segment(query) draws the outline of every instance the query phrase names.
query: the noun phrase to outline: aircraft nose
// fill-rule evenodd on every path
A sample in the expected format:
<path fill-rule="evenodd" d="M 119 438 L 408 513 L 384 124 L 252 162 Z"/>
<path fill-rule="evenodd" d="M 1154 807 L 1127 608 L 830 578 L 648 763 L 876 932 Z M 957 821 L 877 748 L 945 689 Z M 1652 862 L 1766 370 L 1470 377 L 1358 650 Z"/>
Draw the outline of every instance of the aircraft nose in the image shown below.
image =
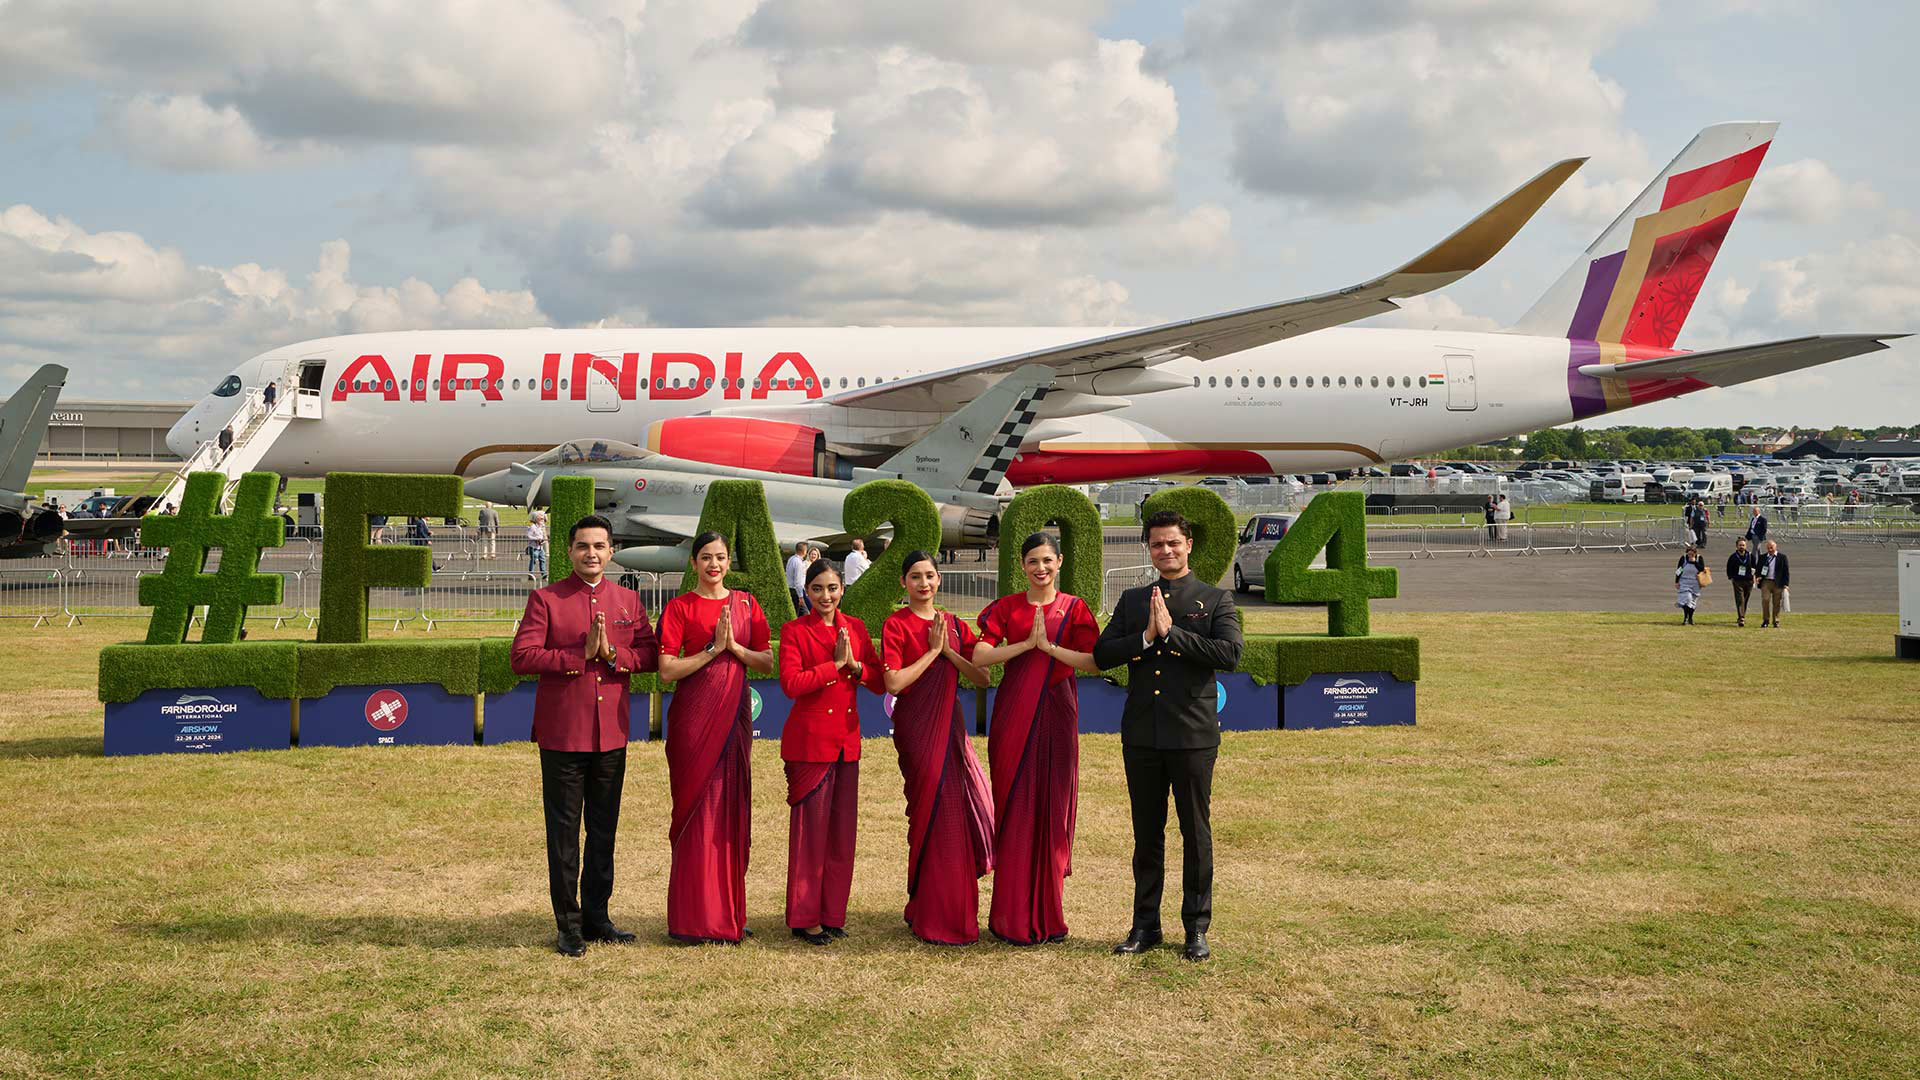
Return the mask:
<path fill-rule="evenodd" d="M 165 443 L 170 451 L 183 460 L 191 456 L 197 444 L 194 434 L 194 414 L 198 409 L 191 409 L 171 426 L 165 438 Z"/>
<path fill-rule="evenodd" d="M 464 488 L 466 494 L 488 502 L 503 505 L 524 505 L 526 493 L 526 479 L 513 474 L 511 470 L 500 470 L 466 481 Z"/>

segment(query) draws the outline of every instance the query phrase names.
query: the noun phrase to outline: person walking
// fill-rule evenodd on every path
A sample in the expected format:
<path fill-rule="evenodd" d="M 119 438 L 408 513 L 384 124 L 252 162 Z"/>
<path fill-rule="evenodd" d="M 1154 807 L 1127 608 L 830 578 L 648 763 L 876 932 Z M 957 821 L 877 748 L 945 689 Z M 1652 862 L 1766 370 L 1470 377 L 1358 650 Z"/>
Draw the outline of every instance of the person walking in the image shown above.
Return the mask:
<path fill-rule="evenodd" d="M 1755 579 L 1756 557 L 1747 540 L 1743 537 L 1736 542 L 1735 549 L 1729 556 L 1725 567 L 1727 576 L 1733 590 L 1737 626 L 1743 626 Z"/>
<path fill-rule="evenodd" d="M 545 579 L 548 574 L 548 531 L 546 513 L 540 510 L 535 510 L 530 513 L 525 535 L 528 572 L 536 582 Z"/>
<path fill-rule="evenodd" d="M 1695 494 L 1682 514 L 1695 548 L 1704 548 L 1706 540 L 1709 518 L 1707 509 L 1701 496 Z"/>
<path fill-rule="evenodd" d="M 556 951 L 569 957 L 583 956 L 587 942 L 630 943 L 636 936 L 613 925 L 608 910 L 614 879 L 613 858 L 629 736 L 629 681 L 632 674 L 658 668 L 658 644 L 638 595 L 603 577 L 612 553 L 610 520 L 591 514 L 572 526 L 568 552 L 573 572 L 564 580 L 530 592 L 509 656 L 515 674 L 538 674 L 532 735 L 539 748 L 550 896 L 557 927 Z M 583 865 L 580 832 L 584 820 L 586 840 Z"/>
<path fill-rule="evenodd" d="M 1750 521 L 1744 536 L 1751 546 L 1751 554 L 1757 554 L 1766 542 L 1769 528 L 1769 522 L 1759 505 L 1753 505 L 1751 509 Z"/>
<path fill-rule="evenodd" d="M 986 776 L 972 747 L 959 698 L 961 676 L 976 686 L 986 686 L 990 677 L 969 657 L 978 641 L 967 622 L 936 606 L 940 576 L 936 562 L 926 551 L 908 552 L 901 581 L 909 602 L 882 623 L 881 660 L 885 689 L 894 696 L 892 735 L 905 788 L 908 843 L 905 919 L 915 938 L 936 945 L 971 945 L 979 939 L 979 879 L 993 870 L 993 806 Z"/>
<path fill-rule="evenodd" d="M 1762 593 L 1762 625 L 1777 628 L 1781 625 L 1780 617 L 1788 607 L 1789 567 L 1787 557 L 1773 540 L 1768 540 L 1756 561 L 1756 579 Z"/>
<path fill-rule="evenodd" d="M 491 503 L 483 503 L 478 513 L 477 520 L 478 552 L 481 558 L 492 559 L 496 554 L 496 544 L 500 521 L 498 512 Z"/>
<path fill-rule="evenodd" d="M 1483 514 L 1487 540 L 1493 540 L 1497 539 L 1496 515 L 1497 517 L 1498 504 L 1495 496 L 1489 495 L 1483 509 Z"/>
<path fill-rule="evenodd" d="M 221 430 L 218 436 L 217 443 L 221 461 L 223 461 L 230 451 L 235 438 L 232 426 L 229 424 Z"/>
<path fill-rule="evenodd" d="M 1122 750 L 1133 823 L 1135 899 L 1131 931 L 1113 951 L 1124 956 L 1142 953 L 1160 944 L 1167 797 L 1171 790 L 1183 840 L 1183 897 L 1181 915 L 1186 933 L 1184 958 L 1201 962 L 1211 956 L 1206 936 L 1211 924 L 1212 846 L 1210 803 L 1212 777 L 1220 740 L 1214 685 L 1216 672 L 1233 670 L 1240 658 L 1243 640 L 1239 616 L 1230 592 L 1199 581 L 1190 568 L 1193 526 L 1176 511 L 1160 511 L 1148 517 L 1142 533 L 1159 581 L 1124 592 L 1094 649 L 1094 660 L 1102 671 L 1126 663 L 1130 678 L 1122 718 Z"/>
<path fill-rule="evenodd" d="M 1505 493 L 1498 495 L 1494 515 L 1496 534 L 1496 540 L 1504 542 L 1509 538 L 1509 523 L 1513 515 L 1510 499 Z"/>
<path fill-rule="evenodd" d="M 277 381 L 271 381 L 262 389 L 262 395 L 265 411 L 270 415 L 274 410 L 278 395 L 277 386 Z"/>
<path fill-rule="evenodd" d="M 1692 625 L 1699 602 L 1701 586 L 1710 580 L 1704 562 L 1697 548 L 1689 543 L 1678 562 L 1675 573 L 1676 589 L 1676 605 L 1682 610 L 1682 625 Z"/>
<path fill-rule="evenodd" d="M 1044 532 L 1029 535 L 1021 547 L 1027 588 L 992 602 L 979 616 L 980 642 L 974 649 L 974 661 L 983 666 L 1006 664 L 995 698 L 987 743 L 992 778 L 995 864 L 989 928 L 996 938 L 1016 946 L 1064 942 L 1070 930 L 1064 916 L 1064 882 L 1069 877 L 1077 814 L 1079 697 L 1075 671 L 1098 674 L 1092 653 L 1100 631 L 1091 609 L 1081 598 L 1057 589 L 1062 563 L 1058 539 Z"/>
<path fill-rule="evenodd" d="M 751 594 L 724 586 L 731 555 L 725 538 L 712 530 L 695 537 L 690 567 L 697 585 L 668 602 L 660 617 L 660 677 L 675 684 L 665 722 L 671 810 L 668 834 L 671 856 L 667 898 L 667 932 L 672 939 L 689 944 L 737 944 L 746 936 L 745 881 L 750 846 L 752 694 L 747 684 L 748 670 L 768 674 L 775 668 L 768 621 Z"/>

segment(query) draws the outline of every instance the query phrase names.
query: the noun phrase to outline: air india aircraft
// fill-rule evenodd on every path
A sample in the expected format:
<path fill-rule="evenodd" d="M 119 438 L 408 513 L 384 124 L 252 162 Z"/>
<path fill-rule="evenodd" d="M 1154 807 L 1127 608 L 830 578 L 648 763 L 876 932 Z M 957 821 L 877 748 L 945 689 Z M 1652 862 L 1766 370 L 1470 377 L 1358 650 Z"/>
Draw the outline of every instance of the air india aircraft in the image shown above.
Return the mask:
<path fill-rule="evenodd" d="M 1489 261 L 1585 160 L 1551 165 L 1427 252 L 1384 276 L 1332 292 L 1141 329 L 1097 333 L 1075 328 L 902 328 L 546 329 L 394 332 L 322 338 L 271 350 L 236 367 L 169 432 L 168 444 L 194 468 L 267 469 L 295 477 L 347 469 L 482 475 L 579 438 L 619 440 L 670 457 L 762 471 L 840 478 L 895 457 L 1007 374 L 1029 364 L 1052 370 L 1054 381 L 1004 473 L 1008 485 L 1102 481 L 1166 474 L 1267 474 L 1346 468 L 1420 456 L 1879 350 L 1900 334 L 1821 335 L 1697 352 L 1674 348 L 1688 313 L 1770 145 L 1776 123 L 1724 123 L 1705 128 L 1507 332 L 1457 332 L 1344 326 L 1396 308 L 1394 301 L 1446 286 Z M 222 454 L 216 439 L 231 424 L 235 445 Z M 258 391 L 271 381 L 279 393 L 269 409 Z"/>

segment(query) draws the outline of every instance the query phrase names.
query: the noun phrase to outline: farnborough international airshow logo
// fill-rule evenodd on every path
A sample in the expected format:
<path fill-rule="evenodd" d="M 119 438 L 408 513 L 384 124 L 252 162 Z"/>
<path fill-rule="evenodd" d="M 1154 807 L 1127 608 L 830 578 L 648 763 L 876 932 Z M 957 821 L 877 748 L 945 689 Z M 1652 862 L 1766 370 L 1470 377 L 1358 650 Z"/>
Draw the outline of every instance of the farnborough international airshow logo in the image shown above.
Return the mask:
<path fill-rule="evenodd" d="M 367 722 L 378 731 L 389 732 L 400 727 L 406 720 L 408 708 L 405 696 L 393 689 L 382 689 L 370 695 L 365 704 L 364 711 Z"/>
<path fill-rule="evenodd" d="M 174 743 L 179 746 L 192 749 L 209 749 L 222 741 L 221 724 L 239 712 L 239 705 L 222 701 L 213 695 L 197 694 L 181 694 L 170 704 L 161 704 L 158 709 L 161 717 L 175 724 Z"/>

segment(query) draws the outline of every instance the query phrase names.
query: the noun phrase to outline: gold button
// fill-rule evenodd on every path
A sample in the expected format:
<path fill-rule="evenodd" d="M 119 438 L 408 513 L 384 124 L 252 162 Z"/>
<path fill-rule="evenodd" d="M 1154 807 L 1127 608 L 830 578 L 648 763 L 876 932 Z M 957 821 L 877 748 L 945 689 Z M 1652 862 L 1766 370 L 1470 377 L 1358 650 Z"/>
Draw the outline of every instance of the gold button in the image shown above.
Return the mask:
<path fill-rule="evenodd" d="M 1156 676 L 1158 676 L 1162 673 L 1157 669 L 1152 673 Z"/>
<path fill-rule="evenodd" d="M 1162 692 L 1158 689 L 1155 689 L 1153 692 L 1156 696 L 1160 694 Z"/>
<path fill-rule="evenodd" d="M 598 701 L 604 701 L 604 696 L 597 696 L 596 699 Z"/>
<path fill-rule="evenodd" d="M 827 714 L 831 715 L 835 711 L 831 706 L 826 709 Z"/>

